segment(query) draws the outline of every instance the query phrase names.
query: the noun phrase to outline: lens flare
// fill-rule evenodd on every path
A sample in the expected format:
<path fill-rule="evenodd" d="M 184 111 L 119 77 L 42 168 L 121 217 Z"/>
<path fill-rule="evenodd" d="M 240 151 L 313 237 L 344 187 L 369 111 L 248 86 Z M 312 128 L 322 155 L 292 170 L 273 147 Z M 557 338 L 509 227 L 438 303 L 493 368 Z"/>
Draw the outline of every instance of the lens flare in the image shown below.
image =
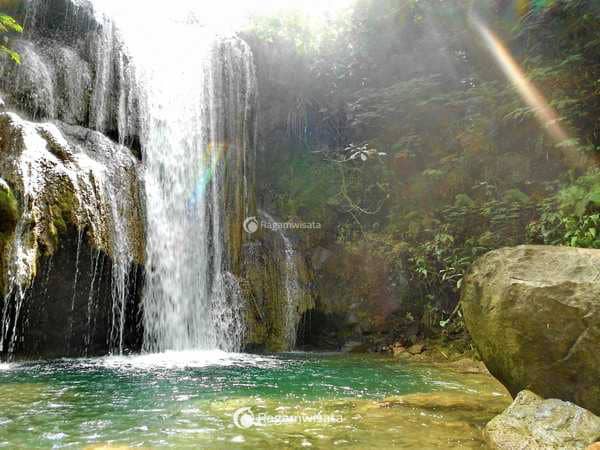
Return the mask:
<path fill-rule="evenodd" d="M 187 201 L 187 206 L 189 210 L 193 209 L 197 203 L 203 196 L 207 186 L 211 180 L 218 165 L 225 155 L 228 149 L 228 144 L 224 143 L 210 143 L 207 149 L 205 158 L 209 161 L 213 161 L 211 165 L 201 171 L 194 189 Z"/>
<path fill-rule="evenodd" d="M 580 152 L 575 149 L 569 135 L 561 125 L 561 118 L 548 102 L 539 90 L 527 77 L 524 71 L 512 56 L 509 51 L 483 21 L 472 14 L 471 20 L 475 28 L 494 57 L 503 72 L 515 87 L 522 98 L 534 112 L 538 120 L 562 150 L 569 164 L 579 166 L 585 163 Z"/>

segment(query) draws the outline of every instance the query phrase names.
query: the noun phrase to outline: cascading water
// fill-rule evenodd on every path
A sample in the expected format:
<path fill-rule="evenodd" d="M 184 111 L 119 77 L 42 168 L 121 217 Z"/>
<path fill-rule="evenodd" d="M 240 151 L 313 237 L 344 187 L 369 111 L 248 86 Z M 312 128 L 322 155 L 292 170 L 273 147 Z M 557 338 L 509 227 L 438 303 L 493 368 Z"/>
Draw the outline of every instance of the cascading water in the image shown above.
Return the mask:
<path fill-rule="evenodd" d="M 14 133 L 14 140 L 0 142 L 0 151 L 7 157 L 0 162 L 0 169 L 21 197 L 20 215 L 14 231 L 6 242 L 6 258 L 7 266 L 5 284 L 7 291 L 2 303 L 2 315 L 0 319 L 0 353 L 13 354 L 19 338 L 19 330 L 23 307 L 28 300 L 32 283 L 39 278 L 42 282 L 42 289 L 46 289 L 52 266 L 52 254 L 59 251 L 59 226 L 63 228 L 60 239 L 67 239 L 67 221 L 76 233 L 76 248 L 72 259 L 74 277 L 66 301 L 70 304 L 65 316 L 64 351 L 72 355 L 72 344 L 76 344 L 79 352 L 81 346 L 73 332 L 77 319 L 76 302 L 81 279 L 86 269 L 81 258 L 84 240 L 111 257 L 112 314 L 108 350 L 120 354 L 124 348 L 123 332 L 126 302 L 130 292 L 130 276 L 134 262 L 142 260 L 138 235 L 142 223 L 135 205 L 139 200 L 137 189 L 139 164 L 126 149 L 112 142 L 99 133 L 62 124 L 60 129 L 52 124 L 41 124 L 24 121 L 13 113 L 0 115 L 0 127 L 5 134 Z M 89 301 L 93 307 L 97 261 L 94 265 L 94 282 L 90 288 Z M 39 273 L 43 256 L 48 257 L 43 275 Z M 94 308 L 89 307 L 87 320 L 91 323 Z M 4 183 L 3 189 L 8 189 L 8 184 Z"/>
<path fill-rule="evenodd" d="M 18 327 L 22 308 L 44 252 L 41 243 L 54 233 L 54 215 L 47 210 L 57 211 L 55 201 L 74 196 L 71 221 L 78 234 L 70 312 L 65 337 L 65 351 L 70 352 L 76 311 L 75 304 L 80 277 L 86 269 L 80 259 L 84 230 L 96 248 L 111 256 L 112 313 L 108 343 L 109 352 L 122 353 L 124 348 L 124 324 L 127 297 L 130 293 L 131 275 L 134 260 L 139 263 L 142 259 L 139 250 L 140 232 L 133 224 L 139 222 L 137 207 L 137 163 L 129 151 L 90 129 L 97 130 L 124 143 L 139 133 L 139 115 L 136 82 L 113 23 L 108 16 L 95 13 L 89 2 L 76 0 L 63 2 L 47 0 L 29 0 L 26 10 L 24 40 L 16 41 L 15 46 L 24 59 L 20 66 L 0 63 L 0 88 L 11 95 L 13 104 L 26 111 L 35 119 L 60 120 L 56 125 L 21 122 L 18 117 L 5 117 L 5 130 L 20 129 L 24 142 L 7 143 L 2 170 L 20 195 L 21 217 L 7 250 L 6 295 L 0 302 L 3 306 L 0 327 L 0 351 L 12 355 L 16 341 L 20 339 Z M 88 323 L 95 323 L 95 294 L 93 284 L 90 288 Z M 98 263 L 92 266 L 94 283 L 99 285 Z M 89 333 L 86 338 L 86 352 L 93 339 Z"/>
<path fill-rule="evenodd" d="M 248 178 L 247 173 L 254 131 L 253 114 L 256 86 L 252 56 L 248 46 L 238 38 L 222 35 L 212 26 L 200 23 L 189 9 L 171 8 L 171 13 L 153 11 L 141 4 L 134 15 L 124 5 L 102 2 L 102 7 L 119 26 L 137 72 L 144 97 L 141 119 L 142 125 L 141 139 L 145 165 L 146 214 L 147 218 L 146 284 L 144 299 L 144 350 L 153 352 L 169 350 L 208 349 L 239 350 L 242 342 L 243 322 L 240 290 L 232 271 L 232 249 L 229 244 L 236 217 L 241 217 L 247 208 Z M 161 22 L 161 32 L 157 33 L 154 28 L 157 22 Z"/>
<path fill-rule="evenodd" d="M 31 159 L 22 159 L 23 170 L 12 171 L 11 183 L 26 203 L 19 226 L 25 225 L 31 203 L 37 224 L 35 239 L 42 241 L 48 234 L 50 217 L 42 212 L 49 201 L 62 193 L 49 180 L 48 170 L 57 171 L 76 196 L 72 222 L 79 234 L 70 301 L 68 331 L 83 319 L 75 300 L 89 295 L 84 322 L 93 330 L 102 305 L 98 298 L 105 258 L 111 269 L 111 306 L 109 314 L 108 349 L 115 354 L 124 352 L 128 299 L 136 280 L 132 278 L 134 263 L 145 262 L 146 278 L 143 305 L 145 351 L 219 348 L 226 350 L 240 350 L 244 331 L 241 291 L 235 276 L 240 267 L 243 217 L 248 216 L 253 181 L 251 173 L 255 127 L 256 80 L 250 47 L 221 28 L 224 22 L 194 3 L 180 0 L 165 10 L 159 2 L 108 0 L 30 0 L 27 5 L 26 38 L 14 44 L 24 57 L 22 66 L 0 66 L 0 89 L 11 94 L 11 102 L 28 112 L 35 119 L 59 120 L 51 131 L 28 122 L 24 128 L 37 140 L 25 146 L 37 149 Z M 41 255 L 37 245 L 23 245 L 19 239 L 34 243 L 21 228 L 16 229 L 8 274 L 10 294 L 3 302 L 0 348 L 11 353 L 18 336 L 17 323 L 27 288 L 36 274 L 35 266 Z M 146 254 L 140 257 L 139 207 L 131 202 L 138 192 L 133 182 L 140 175 L 145 188 Z M 141 143 L 144 167 L 139 173 L 136 164 L 128 150 L 99 138 L 90 129 L 97 130 L 122 144 Z M 87 239 L 104 254 L 80 259 L 83 229 Z M 82 344 L 86 353 L 94 344 L 91 330 Z M 30 183 L 41 187 L 30 195 L 23 189 Z M 197 17 L 206 17 L 211 23 L 200 23 Z M 52 155 L 55 148 L 66 155 Z M 31 172 L 40 179 L 32 181 Z"/>
<path fill-rule="evenodd" d="M 292 242 L 282 229 L 277 231 L 281 239 L 283 256 L 284 262 L 281 277 L 282 291 L 285 301 L 283 305 L 282 317 L 284 320 L 283 326 L 285 342 L 290 350 L 295 347 L 300 319 L 300 315 L 298 310 L 300 301 L 303 294 L 298 275 L 299 271 L 295 259 L 296 251 Z M 268 213 L 261 211 L 261 214 L 271 223 L 276 223 L 275 219 Z"/>

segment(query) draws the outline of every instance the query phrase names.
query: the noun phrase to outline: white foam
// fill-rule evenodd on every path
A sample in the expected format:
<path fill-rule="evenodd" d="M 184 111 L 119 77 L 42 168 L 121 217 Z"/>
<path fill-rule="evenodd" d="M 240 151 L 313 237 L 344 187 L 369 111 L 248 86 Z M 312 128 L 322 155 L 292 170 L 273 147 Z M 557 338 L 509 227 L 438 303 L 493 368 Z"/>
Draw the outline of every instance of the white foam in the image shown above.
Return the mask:
<path fill-rule="evenodd" d="M 142 370 L 183 369 L 213 367 L 230 367 L 234 366 L 253 367 L 275 367 L 281 365 L 282 361 L 274 357 L 235 353 L 230 353 L 218 350 L 209 350 L 205 351 L 175 351 L 160 353 L 154 353 L 126 356 L 111 356 L 95 359 L 81 360 L 84 366 L 97 366 L 114 369 L 125 370 Z"/>

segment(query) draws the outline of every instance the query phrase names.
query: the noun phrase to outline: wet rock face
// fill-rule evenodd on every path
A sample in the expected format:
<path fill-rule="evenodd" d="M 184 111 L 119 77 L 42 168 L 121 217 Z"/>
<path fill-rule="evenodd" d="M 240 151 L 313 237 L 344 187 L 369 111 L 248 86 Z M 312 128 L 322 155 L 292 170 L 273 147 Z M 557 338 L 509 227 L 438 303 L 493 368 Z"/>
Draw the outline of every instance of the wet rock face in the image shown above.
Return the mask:
<path fill-rule="evenodd" d="M 13 233 L 16 227 L 19 216 L 18 205 L 10 186 L 0 177 L 0 235 L 8 236 Z"/>
<path fill-rule="evenodd" d="M 486 440 L 491 448 L 497 450 L 511 450 L 524 449 L 539 450 L 584 449 L 600 437 L 600 418 L 590 412 L 571 403 L 553 399 L 545 400 L 529 391 L 521 391 L 511 406 L 501 414 L 490 421 L 485 428 Z"/>
<path fill-rule="evenodd" d="M 477 261 L 465 279 L 461 301 L 466 325 L 481 356 L 490 372 L 502 382 L 514 396 L 524 389 L 528 389 L 546 398 L 557 398 L 573 402 L 595 413 L 600 413 L 600 327 L 600 250 L 544 246 L 520 246 L 490 252 Z"/>
<path fill-rule="evenodd" d="M 0 88 L 6 93 L 5 102 L 11 107 L 24 112 L 34 119 L 56 119 L 67 123 L 97 130 L 126 145 L 139 144 L 141 131 L 140 108 L 140 97 L 132 67 L 121 40 L 112 22 L 94 9 L 92 2 L 64 0 L 33 0 L 28 3 L 24 19 L 26 32 L 24 38 L 14 42 L 13 46 L 21 55 L 22 63 L 18 65 L 12 63 L 5 57 L 0 57 Z"/>
<path fill-rule="evenodd" d="M 53 256 L 42 256 L 39 262 L 39 272 L 29 288 L 22 305 L 16 333 L 18 337 L 12 350 L 12 357 L 22 359 L 94 356 L 106 355 L 115 348 L 110 343 L 119 340 L 118 329 L 113 326 L 115 312 L 111 294 L 115 288 L 113 274 L 113 260 L 103 252 L 93 248 L 72 226 L 61 237 L 59 245 Z M 124 334 L 122 338 L 124 352 L 140 351 L 143 332 L 140 319 L 141 289 L 143 282 L 143 271 L 141 266 L 133 264 L 129 270 L 125 296 Z M 6 301 L 15 305 L 14 296 Z M 14 315 L 14 310 L 9 307 L 8 312 Z"/>
<path fill-rule="evenodd" d="M 128 149 L 119 145 L 97 132 L 59 122 L 42 124 L 26 121 L 13 113 L 0 113 L 0 172 L 3 178 L 2 190 L 8 200 L 14 199 L 16 207 L 7 200 L 12 219 L 5 213 L 2 218 L 2 289 L 0 333 L 0 355 L 25 356 L 75 356 L 106 353 L 106 349 L 123 351 L 127 347 L 136 348 L 136 338 L 127 336 L 125 325 L 135 334 L 136 330 L 130 314 L 137 315 L 135 304 L 139 305 L 141 265 L 144 259 L 144 231 L 139 180 L 139 163 Z"/>
<path fill-rule="evenodd" d="M 26 240 L 38 253 L 52 254 L 60 233 L 66 230 L 67 223 L 86 231 L 86 237 L 99 249 L 114 257 L 123 248 L 131 258 L 141 264 L 144 258 L 143 219 L 141 210 L 139 177 L 140 165 L 128 149 L 113 142 L 99 133 L 59 122 L 42 124 L 26 121 L 12 113 L 0 113 L 0 169 L 3 177 L 19 200 L 22 213 L 28 225 L 22 232 L 32 234 Z"/>
<path fill-rule="evenodd" d="M 287 351 L 295 349 L 297 335 L 301 326 L 300 319 L 308 311 L 314 308 L 314 299 L 310 287 L 311 281 L 307 264 L 303 256 L 283 233 L 271 230 L 263 230 L 253 237 L 254 239 L 244 245 L 243 250 L 244 295 L 248 303 L 246 320 L 247 326 L 246 347 L 251 350 Z"/>

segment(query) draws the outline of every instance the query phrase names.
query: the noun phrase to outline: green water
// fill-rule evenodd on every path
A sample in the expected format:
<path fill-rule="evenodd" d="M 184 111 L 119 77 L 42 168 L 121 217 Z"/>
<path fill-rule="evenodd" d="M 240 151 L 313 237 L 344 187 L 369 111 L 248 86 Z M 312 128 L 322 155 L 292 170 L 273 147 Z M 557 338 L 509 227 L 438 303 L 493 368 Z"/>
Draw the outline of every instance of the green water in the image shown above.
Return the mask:
<path fill-rule="evenodd" d="M 507 401 L 501 389 L 489 377 L 459 374 L 441 368 L 403 363 L 388 358 L 339 355 L 289 354 L 274 356 L 235 355 L 218 352 L 197 352 L 41 362 L 0 365 L 0 448 L 273 448 L 481 448 L 480 429 Z M 408 405 L 398 405 L 382 400 L 412 394 Z"/>

